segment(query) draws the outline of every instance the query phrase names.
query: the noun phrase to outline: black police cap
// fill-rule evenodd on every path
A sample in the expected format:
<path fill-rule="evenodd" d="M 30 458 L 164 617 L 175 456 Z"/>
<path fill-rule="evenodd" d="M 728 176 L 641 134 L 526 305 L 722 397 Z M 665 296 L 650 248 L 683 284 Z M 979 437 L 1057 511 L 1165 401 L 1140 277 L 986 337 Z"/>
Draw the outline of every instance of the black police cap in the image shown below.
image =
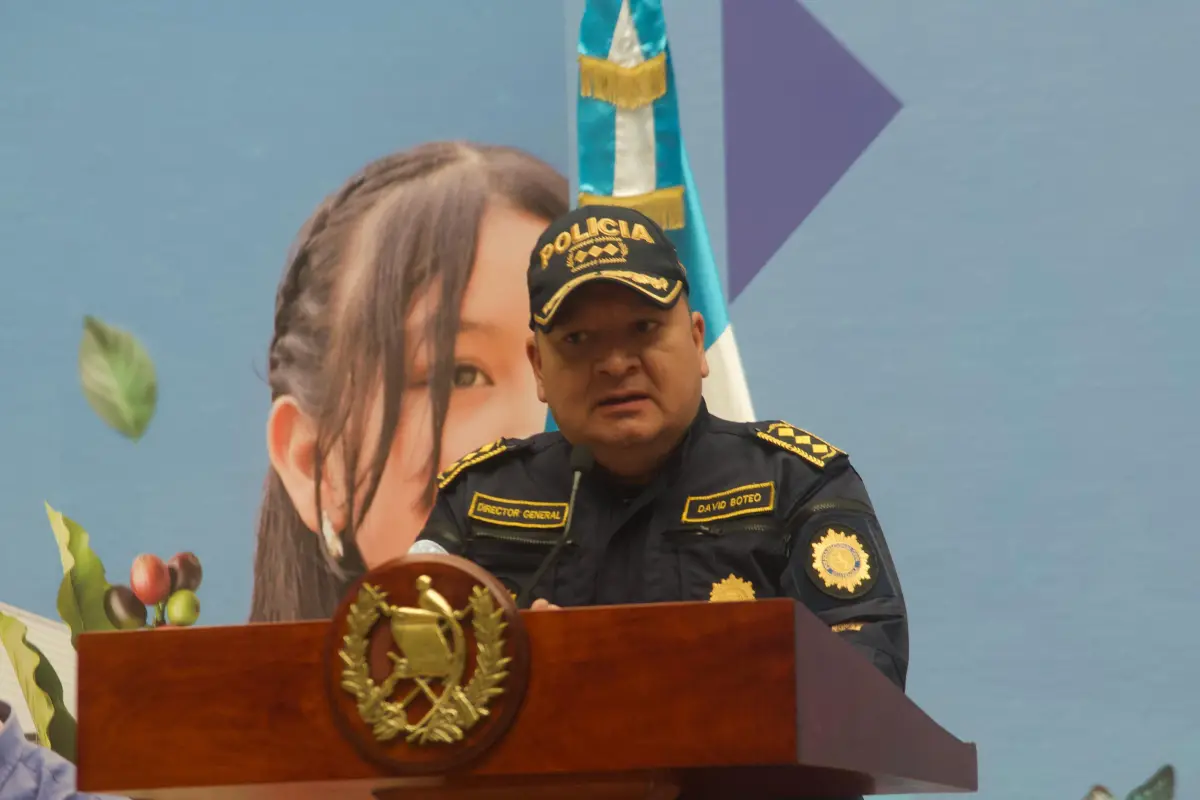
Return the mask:
<path fill-rule="evenodd" d="M 554 221 L 542 235 L 532 253 L 527 276 L 530 300 L 531 328 L 548 331 L 558 310 L 572 291 L 594 281 L 614 282 L 629 287 L 663 308 L 671 308 L 687 289 L 687 276 L 672 244 L 658 224 L 639 211 L 619 206 L 592 205 L 578 208 Z"/>

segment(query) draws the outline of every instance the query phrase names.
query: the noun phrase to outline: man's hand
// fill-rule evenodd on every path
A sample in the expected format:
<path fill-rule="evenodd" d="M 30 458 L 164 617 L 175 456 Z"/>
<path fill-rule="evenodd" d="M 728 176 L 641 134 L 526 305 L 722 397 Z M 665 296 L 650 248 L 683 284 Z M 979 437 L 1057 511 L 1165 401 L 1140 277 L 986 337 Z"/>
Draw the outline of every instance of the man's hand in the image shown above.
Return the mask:
<path fill-rule="evenodd" d="M 531 610 L 551 610 L 558 609 L 561 607 L 550 603 L 546 599 L 539 598 L 534 601 L 531 606 Z"/>

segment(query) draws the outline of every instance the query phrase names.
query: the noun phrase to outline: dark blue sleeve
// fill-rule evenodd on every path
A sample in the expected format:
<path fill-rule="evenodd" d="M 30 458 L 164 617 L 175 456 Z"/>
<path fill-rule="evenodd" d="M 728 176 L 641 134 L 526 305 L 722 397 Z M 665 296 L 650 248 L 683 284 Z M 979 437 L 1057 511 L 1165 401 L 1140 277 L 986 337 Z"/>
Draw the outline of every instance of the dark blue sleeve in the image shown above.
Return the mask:
<path fill-rule="evenodd" d="M 432 509 L 414 546 L 419 551 L 418 545 L 424 541 L 435 543 L 452 555 L 462 556 L 465 551 L 465 529 L 461 521 L 461 516 L 455 512 L 453 495 L 445 492 L 439 492 Z"/>
<path fill-rule="evenodd" d="M 803 603 L 834 630 L 840 634 L 901 689 L 905 688 L 909 653 L 907 613 L 904 598 L 891 554 L 863 481 L 853 467 L 845 463 L 824 477 L 818 488 L 791 510 L 787 518 L 788 562 L 781 584 L 785 593 Z"/>

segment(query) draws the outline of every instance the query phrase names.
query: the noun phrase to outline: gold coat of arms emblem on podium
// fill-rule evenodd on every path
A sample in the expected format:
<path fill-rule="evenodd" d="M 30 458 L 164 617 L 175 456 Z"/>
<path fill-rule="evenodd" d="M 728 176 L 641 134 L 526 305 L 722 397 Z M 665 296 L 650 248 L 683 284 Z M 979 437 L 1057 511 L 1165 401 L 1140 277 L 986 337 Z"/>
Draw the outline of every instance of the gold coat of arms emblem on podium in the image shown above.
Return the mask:
<path fill-rule="evenodd" d="M 497 607 L 490 591 L 479 585 L 472 588 L 467 607 L 456 611 L 433 587 L 433 581 L 427 574 L 416 578 L 417 608 L 389 604 L 386 592 L 371 583 L 363 583 L 346 619 L 347 630 L 339 656 L 344 664 L 340 686 L 355 697 L 358 713 L 379 743 L 403 736 L 409 744 L 450 744 L 460 741 L 488 712 L 489 700 L 503 693 L 510 658 L 504 656 L 504 610 Z M 387 653 L 392 668 L 385 679 L 377 683 L 371 676 L 371 632 L 382 618 L 389 622 L 392 646 Z M 465 675 L 469 647 L 463 621 L 469 617 L 475 641 L 475 667 L 472 675 Z M 429 705 L 423 712 L 412 713 L 413 704 L 423 698 Z"/>

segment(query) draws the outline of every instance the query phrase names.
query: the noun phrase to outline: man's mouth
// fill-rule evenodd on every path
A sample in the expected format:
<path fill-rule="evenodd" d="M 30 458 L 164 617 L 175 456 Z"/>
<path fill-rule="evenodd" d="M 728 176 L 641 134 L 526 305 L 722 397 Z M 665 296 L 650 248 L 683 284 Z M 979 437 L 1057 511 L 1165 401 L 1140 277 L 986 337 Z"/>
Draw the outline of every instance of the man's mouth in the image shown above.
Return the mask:
<path fill-rule="evenodd" d="M 611 394 L 601 399 L 597 405 L 603 408 L 617 408 L 641 401 L 650 399 L 646 393 L 638 392 L 621 392 Z"/>

